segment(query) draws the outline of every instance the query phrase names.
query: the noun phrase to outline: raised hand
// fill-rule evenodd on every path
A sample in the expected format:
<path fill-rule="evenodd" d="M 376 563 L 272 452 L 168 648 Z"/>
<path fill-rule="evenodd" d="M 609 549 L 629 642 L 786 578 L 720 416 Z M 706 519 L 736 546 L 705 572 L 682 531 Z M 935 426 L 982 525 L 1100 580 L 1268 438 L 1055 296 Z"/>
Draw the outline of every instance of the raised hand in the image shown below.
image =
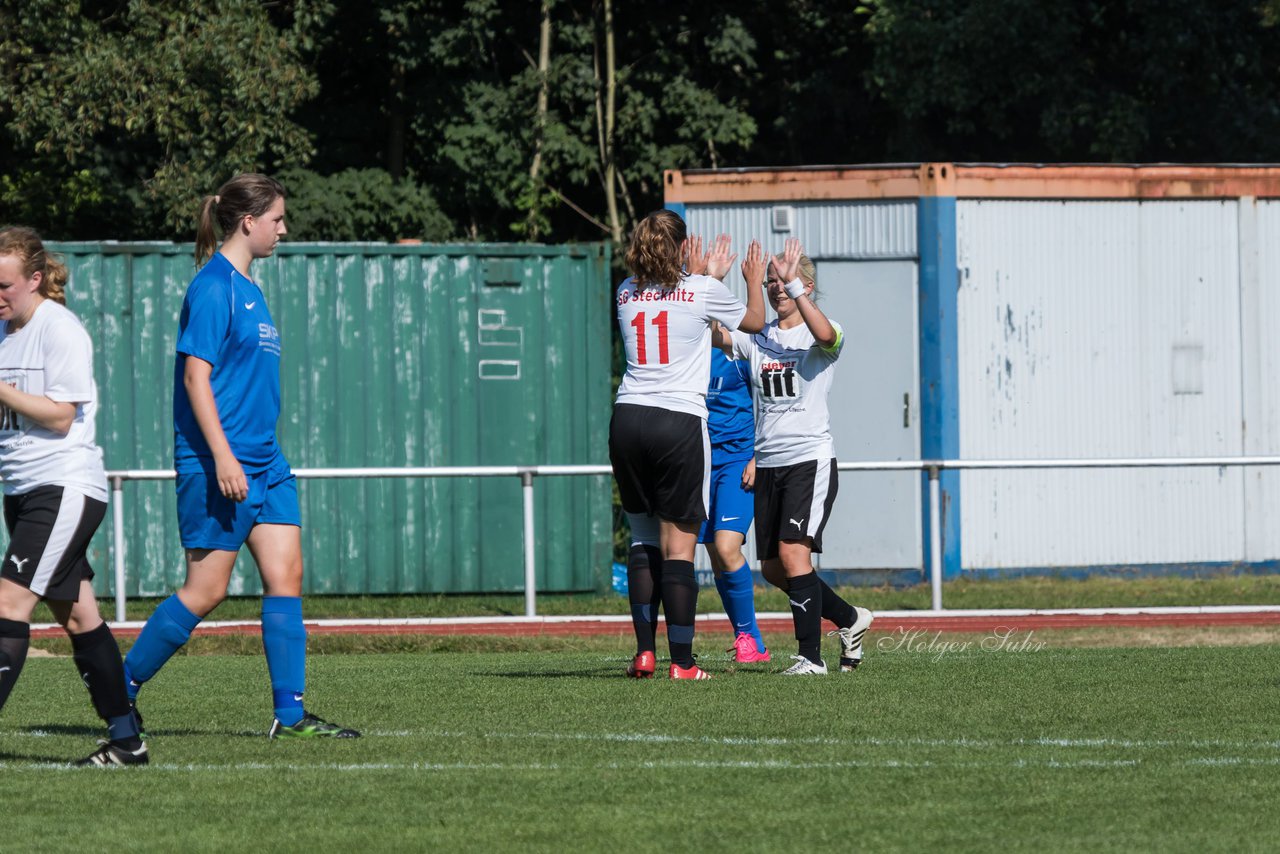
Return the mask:
<path fill-rule="evenodd" d="M 700 275 L 706 273 L 708 256 L 703 251 L 703 241 L 700 236 L 695 235 L 685 239 L 682 245 L 682 257 L 687 275 Z"/>
<path fill-rule="evenodd" d="M 773 256 L 772 263 L 774 274 L 784 285 L 792 281 L 797 277 L 802 250 L 800 242 L 797 238 L 790 238 L 785 241 L 783 254 L 779 256 Z"/>
<path fill-rule="evenodd" d="M 713 248 L 707 257 L 706 274 L 721 281 L 731 268 L 738 256 L 734 254 L 730 255 L 731 238 L 726 234 L 721 234 L 717 238 Z"/>
<path fill-rule="evenodd" d="M 742 274 L 749 288 L 761 286 L 765 279 L 767 260 L 758 241 L 753 239 L 749 246 L 747 255 L 741 266 Z"/>

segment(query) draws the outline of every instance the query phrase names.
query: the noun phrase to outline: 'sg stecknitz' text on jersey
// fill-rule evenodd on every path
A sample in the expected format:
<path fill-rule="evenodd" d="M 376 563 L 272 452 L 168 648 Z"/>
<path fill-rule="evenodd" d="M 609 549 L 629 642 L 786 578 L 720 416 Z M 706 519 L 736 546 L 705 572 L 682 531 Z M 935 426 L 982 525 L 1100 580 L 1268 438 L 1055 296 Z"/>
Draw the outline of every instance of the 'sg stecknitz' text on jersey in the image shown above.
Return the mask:
<path fill-rule="evenodd" d="M 694 303 L 694 293 L 684 288 L 657 290 L 649 289 L 633 291 L 624 290 L 619 292 L 618 299 L 619 305 L 634 301 L 668 301 Z"/>

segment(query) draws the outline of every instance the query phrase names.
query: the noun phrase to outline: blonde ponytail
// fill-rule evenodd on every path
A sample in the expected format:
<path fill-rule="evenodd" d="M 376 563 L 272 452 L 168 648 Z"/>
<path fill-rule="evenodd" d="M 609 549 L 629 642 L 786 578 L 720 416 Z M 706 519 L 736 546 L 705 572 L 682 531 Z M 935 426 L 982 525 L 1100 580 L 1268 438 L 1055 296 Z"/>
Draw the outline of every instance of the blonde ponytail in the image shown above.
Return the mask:
<path fill-rule="evenodd" d="M 69 276 L 67 268 L 58 258 L 47 254 L 39 234 L 33 229 L 22 226 L 10 226 L 0 230 L 0 256 L 15 256 L 20 259 L 24 276 L 30 280 L 37 272 L 41 274 L 40 295 L 62 305 L 66 304 L 65 287 Z"/>

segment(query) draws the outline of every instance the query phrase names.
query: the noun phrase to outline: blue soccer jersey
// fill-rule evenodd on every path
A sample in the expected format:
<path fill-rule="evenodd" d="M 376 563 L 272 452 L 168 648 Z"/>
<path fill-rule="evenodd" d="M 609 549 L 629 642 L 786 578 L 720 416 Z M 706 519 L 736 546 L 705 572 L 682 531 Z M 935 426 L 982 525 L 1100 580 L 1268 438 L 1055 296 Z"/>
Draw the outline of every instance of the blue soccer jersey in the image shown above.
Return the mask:
<path fill-rule="evenodd" d="M 752 405 L 749 360 L 730 360 L 719 348 L 712 348 L 710 379 L 706 401 L 708 412 L 707 426 L 712 448 L 712 465 L 718 465 L 731 461 L 750 459 L 754 452 L 754 415 Z"/>
<path fill-rule="evenodd" d="M 179 472 L 191 472 L 212 467 L 212 453 L 197 422 L 183 382 L 185 356 L 193 356 L 212 364 L 210 381 L 221 425 L 233 453 L 247 474 L 266 470 L 281 453 L 275 431 L 281 407 L 280 384 L 281 342 L 261 289 L 251 280 L 240 274 L 225 256 L 216 252 L 189 285 L 180 316 L 174 379 L 175 465 Z"/>

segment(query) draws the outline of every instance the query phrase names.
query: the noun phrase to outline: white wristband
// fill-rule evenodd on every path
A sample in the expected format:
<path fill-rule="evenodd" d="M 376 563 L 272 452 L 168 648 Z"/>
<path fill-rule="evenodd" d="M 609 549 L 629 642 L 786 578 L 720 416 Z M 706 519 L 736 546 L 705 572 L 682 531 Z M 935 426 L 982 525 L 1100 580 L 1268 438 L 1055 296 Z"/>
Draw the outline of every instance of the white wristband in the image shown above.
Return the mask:
<path fill-rule="evenodd" d="M 800 278 L 795 278 L 784 286 L 787 295 L 794 300 L 805 294 L 805 285 Z"/>

